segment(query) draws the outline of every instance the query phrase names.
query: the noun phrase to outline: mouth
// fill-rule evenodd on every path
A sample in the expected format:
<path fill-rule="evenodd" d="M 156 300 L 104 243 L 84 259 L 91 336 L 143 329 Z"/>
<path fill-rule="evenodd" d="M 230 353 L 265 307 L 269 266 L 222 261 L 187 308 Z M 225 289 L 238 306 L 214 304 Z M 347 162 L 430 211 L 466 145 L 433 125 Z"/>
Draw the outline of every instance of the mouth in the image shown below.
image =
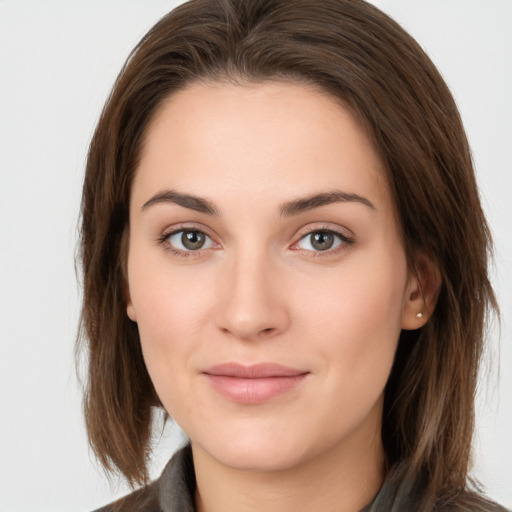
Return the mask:
<path fill-rule="evenodd" d="M 244 404 L 262 404 L 278 396 L 293 390 L 303 381 L 310 372 L 288 367 L 274 363 L 262 363 L 248 366 L 237 363 L 225 363 L 208 368 L 202 372 L 214 390 L 222 396 L 233 402 Z"/>

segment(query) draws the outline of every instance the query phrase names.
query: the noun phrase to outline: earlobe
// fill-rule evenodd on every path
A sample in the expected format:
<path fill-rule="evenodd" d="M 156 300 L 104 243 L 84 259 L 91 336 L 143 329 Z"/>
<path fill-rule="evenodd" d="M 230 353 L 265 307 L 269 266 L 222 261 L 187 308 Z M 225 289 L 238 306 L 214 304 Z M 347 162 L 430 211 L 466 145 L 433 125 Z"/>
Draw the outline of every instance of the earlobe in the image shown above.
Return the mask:
<path fill-rule="evenodd" d="M 126 300 L 126 307 L 127 315 L 129 319 L 136 323 L 136 320 L 137 322 L 135 309 L 132 302 L 130 293 L 128 285 L 126 284 L 124 288 L 124 293 Z"/>
<path fill-rule="evenodd" d="M 136 315 L 135 310 L 132 303 L 128 301 L 127 306 L 127 316 L 130 317 L 128 318 L 134 322 L 136 322 Z"/>
<path fill-rule="evenodd" d="M 423 326 L 431 316 L 435 308 L 441 284 L 441 280 L 439 271 L 436 265 L 426 256 L 423 255 L 416 258 L 416 262 L 415 268 L 411 269 L 403 306 L 402 317 L 402 329 L 409 330 L 414 330 Z"/>
<path fill-rule="evenodd" d="M 128 265 L 129 239 L 129 230 L 126 228 L 123 233 L 121 241 L 121 248 L 120 250 L 122 266 L 123 278 L 122 288 L 124 297 L 126 302 L 126 309 L 127 315 L 132 322 L 137 322 L 135 309 L 132 302 L 131 297 L 130 290 L 128 282 L 128 273 L 127 269 Z"/>

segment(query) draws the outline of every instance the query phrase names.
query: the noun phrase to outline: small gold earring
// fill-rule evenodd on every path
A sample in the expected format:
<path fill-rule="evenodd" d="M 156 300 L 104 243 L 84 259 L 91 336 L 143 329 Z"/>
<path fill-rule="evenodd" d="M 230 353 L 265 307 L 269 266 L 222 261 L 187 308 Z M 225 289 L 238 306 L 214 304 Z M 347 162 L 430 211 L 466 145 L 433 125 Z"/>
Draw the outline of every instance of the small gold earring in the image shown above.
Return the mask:
<path fill-rule="evenodd" d="M 416 315 L 417 320 L 418 319 L 421 319 L 423 316 L 424 315 L 420 312 L 419 311 Z"/>

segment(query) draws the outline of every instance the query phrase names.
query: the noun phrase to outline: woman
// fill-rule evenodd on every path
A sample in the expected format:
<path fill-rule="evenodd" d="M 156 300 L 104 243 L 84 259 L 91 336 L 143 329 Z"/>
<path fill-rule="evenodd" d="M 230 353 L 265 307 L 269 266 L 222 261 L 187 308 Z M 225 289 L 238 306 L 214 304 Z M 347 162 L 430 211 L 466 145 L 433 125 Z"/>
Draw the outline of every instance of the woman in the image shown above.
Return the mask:
<path fill-rule="evenodd" d="M 486 312 L 496 306 L 486 269 L 490 238 L 478 197 L 468 145 L 454 101 L 435 67 L 411 37 L 379 10 L 361 1 L 192 0 L 171 12 L 142 39 L 119 77 L 97 127 L 89 152 L 82 207 L 82 258 L 84 277 L 83 331 L 89 346 L 89 379 L 85 407 L 90 442 L 104 466 L 145 487 L 104 510 L 490 510 L 501 510 L 472 489 L 468 481 L 476 380 Z M 171 460 L 158 481 L 146 486 L 152 408 L 162 406 L 190 437 L 190 445 Z"/>

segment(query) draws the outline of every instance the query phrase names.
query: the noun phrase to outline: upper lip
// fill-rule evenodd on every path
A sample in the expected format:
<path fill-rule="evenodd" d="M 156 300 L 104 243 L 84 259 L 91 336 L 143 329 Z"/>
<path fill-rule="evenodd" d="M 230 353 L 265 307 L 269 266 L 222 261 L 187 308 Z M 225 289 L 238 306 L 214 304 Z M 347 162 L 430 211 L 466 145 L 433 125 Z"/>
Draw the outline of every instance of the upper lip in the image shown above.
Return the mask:
<path fill-rule="evenodd" d="M 275 363 L 262 363 L 247 365 L 234 362 L 230 362 L 211 366 L 202 372 L 208 375 L 251 379 L 275 377 L 291 377 L 305 374 L 309 372 L 285 366 Z"/>

